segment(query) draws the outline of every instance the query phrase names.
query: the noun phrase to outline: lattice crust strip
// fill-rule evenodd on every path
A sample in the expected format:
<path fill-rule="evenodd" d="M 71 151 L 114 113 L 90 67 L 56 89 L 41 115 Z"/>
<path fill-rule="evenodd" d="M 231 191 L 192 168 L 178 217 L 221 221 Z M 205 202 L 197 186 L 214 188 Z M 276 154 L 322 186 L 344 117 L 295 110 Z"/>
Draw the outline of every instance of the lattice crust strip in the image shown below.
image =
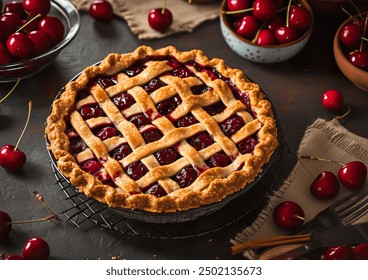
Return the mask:
<path fill-rule="evenodd" d="M 242 188 L 256 177 L 270 158 L 277 145 L 277 133 L 270 102 L 266 100 L 256 84 L 249 82 L 240 70 L 228 68 L 220 58 L 210 60 L 200 51 L 180 52 L 173 47 L 167 47 L 156 51 L 144 45 L 129 55 L 110 54 L 99 66 L 87 67 L 76 80 L 67 84 L 59 99 L 54 102 L 52 112 L 47 121 L 46 133 L 50 143 L 50 148 L 58 162 L 58 168 L 81 191 L 113 207 L 125 207 L 156 212 L 183 210 L 218 201 Z M 147 170 L 139 176 L 130 173 L 137 165 Z M 92 172 L 84 166 L 94 163 L 101 168 Z M 100 127 L 106 127 L 117 132 L 109 137 Z M 122 156 L 116 157 L 116 150 L 125 148 L 127 152 Z M 189 183 L 183 181 L 190 172 L 194 172 Z M 166 159 L 175 153 L 175 160 Z M 75 142 L 84 147 L 79 149 Z M 147 138 L 150 133 L 155 138 Z"/>

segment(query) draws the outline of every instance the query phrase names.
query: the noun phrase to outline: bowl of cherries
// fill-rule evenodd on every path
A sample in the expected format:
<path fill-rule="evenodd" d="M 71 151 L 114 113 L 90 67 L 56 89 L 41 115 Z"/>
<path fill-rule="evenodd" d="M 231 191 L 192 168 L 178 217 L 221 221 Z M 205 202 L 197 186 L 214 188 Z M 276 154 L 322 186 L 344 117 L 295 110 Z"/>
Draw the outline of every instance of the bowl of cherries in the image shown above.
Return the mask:
<path fill-rule="evenodd" d="M 296 0 L 223 0 L 220 11 L 220 24 L 222 33 L 225 40 L 231 49 L 241 56 L 253 62 L 266 63 L 275 63 L 284 61 L 293 57 L 303 49 L 309 40 L 313 27 L 313 12 L 311 7 L 306 0 L 294 1 Z"/>
<path fill-rule="evenodd" d="M 334 38 L 333 48 L 335 60 L 342 73 L 353 83 L 358 87 L 368 92 L 368 13 L 360 13 L 357 15 L 351 17 L 343 22 L 338 29 Z"/>
<path fill-rule="evenodd" d="M 30 77 L 38 73 L 52 63 L 59 54 L 75 37 L 79 29 L 80 24 L 80 20 L 78 11 L 70 1 L 64 0 L 35 0 L 11 1 L 4 3 L 0 0 L 0 82 L 9 82 Z"/>

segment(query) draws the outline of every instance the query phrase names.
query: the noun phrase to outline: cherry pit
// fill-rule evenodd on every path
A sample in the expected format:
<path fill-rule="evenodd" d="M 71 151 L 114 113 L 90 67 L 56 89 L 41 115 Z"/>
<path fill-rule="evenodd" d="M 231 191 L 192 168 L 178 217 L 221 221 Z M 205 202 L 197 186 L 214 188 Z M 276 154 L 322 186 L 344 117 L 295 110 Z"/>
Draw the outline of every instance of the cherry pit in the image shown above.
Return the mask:
<path fill-rule="evenodd" d="M 7 2 L 0 11 L 0 65 L 3 65 L 28 59 L 38 56 L 48 51 L 62 41 L 65 35 L 65 27 L 61 20 L 56 16 L 50 15 L 51 4 L 50 0 L 23 0 L 22 2 L 12 1 Z"/>

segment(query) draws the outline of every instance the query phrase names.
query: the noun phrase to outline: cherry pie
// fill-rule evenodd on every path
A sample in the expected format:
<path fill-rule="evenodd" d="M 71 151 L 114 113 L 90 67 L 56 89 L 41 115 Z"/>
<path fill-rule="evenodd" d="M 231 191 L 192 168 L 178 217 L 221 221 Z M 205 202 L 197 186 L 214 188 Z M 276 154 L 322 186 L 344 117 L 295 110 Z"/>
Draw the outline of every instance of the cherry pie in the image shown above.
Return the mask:
<path fill-rule="evenodd" d="M 80 191 L 91 197 L 112 207 L 145 210 L 151 212 L 170 212 L 189 209 L 217 202 L 242 189 L 256 178 L 275 151 L 278 144 L 276 124 L 269 101 L 265 99 L 257 84 L 250 82 L 241 71 L 226 66 L 223 60 L 216 58 L 210 60 L 199 50 L 181 52 L 172 46 L 156 50 L 143 45 L 130 54 L 109 54 L 100 64 L 87 67 L 77 78 L 67 84 L 59 97 L 54 101 L 51 113 L 47 120 L 46 133 L 51 151 L 57 163 L 58 169 Z"/>

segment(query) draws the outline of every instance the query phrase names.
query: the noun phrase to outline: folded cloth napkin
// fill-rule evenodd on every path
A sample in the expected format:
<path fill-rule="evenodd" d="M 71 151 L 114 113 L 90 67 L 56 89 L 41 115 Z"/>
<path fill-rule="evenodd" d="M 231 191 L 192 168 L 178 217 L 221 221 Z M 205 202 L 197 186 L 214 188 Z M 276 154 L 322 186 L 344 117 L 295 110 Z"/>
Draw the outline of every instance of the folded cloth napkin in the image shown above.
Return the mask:
<path fill-rule="evenodd" d="M 306 222 L 310 220 L 319 212 L 351 192 L 340 184 L 340 189 L 337 197 L 329 200 L 320 200 L 312 196 L 309 190 L 311 184 L 318 174 L 324 171 L 330 171 L 337 175 L 337 173 L 341 166 L 335 163 L 326 162 L 307 159 L 299 159 L 296 164 L 291 173 L 276 193 L 270 198 L 269 203 L 263 210 L 253 224 L 236 235 L 230 242 L 235 245 L 250 240 L 268 236 L 279 235 L 284 235 L 288 233 L 287 231 L 277 227 L 272 218 L 272 213 L 275 206 L 281 202 L 289 200 L 297 202 L 303 208 L 306 218 Z M 335 119 L 328 121 L 321 119 L 317 119 L 314 123 L 307 128 L 299 147 L 297 156 L 312 156 L 334 160 L 344 163 L 356 160 L 362 161 L 368 166 L 368 139 L 355 135 L 346 129 Z M 244 257 L 250 259 L 257 259 L 257 252 L 250 251 L 244 252 Z M 364 222 L 368 221 L 368 215 L 367 215 L 355 222 Z M 368 184 L 366 180 L 364 188 L 368 190 Z"/>
<path fill-rule="evenodd" d="M 162 33 L 154 30 L 148 25 L 148 15 L 150 10 L 156 8 L 162 8 L 164 1 L 162 0 L 156 0 L 144 1 L 140 0 L 136 1 L 126 0 L 108 0 L 113 7 L 114 13 L 125 20 L 133 33 L 137 35 L 139 39 L 150 39 L 161 38 L 172 34 L 186 31 L 187 32 L 193 31 L 195 27 L 208 20 L 213 20 L 218 17 L 220 9 L 220 2 L 217 0 L 209 1 L 200 0 L 194 1 L 177 0 L 168 0 L 166 7 L 173 13 L 173 22 L 170 28 L 166 31 Z M 78 10 L 83 11 L 88 11 L 89 7 L 93 0 L 71 0 Z"/>

